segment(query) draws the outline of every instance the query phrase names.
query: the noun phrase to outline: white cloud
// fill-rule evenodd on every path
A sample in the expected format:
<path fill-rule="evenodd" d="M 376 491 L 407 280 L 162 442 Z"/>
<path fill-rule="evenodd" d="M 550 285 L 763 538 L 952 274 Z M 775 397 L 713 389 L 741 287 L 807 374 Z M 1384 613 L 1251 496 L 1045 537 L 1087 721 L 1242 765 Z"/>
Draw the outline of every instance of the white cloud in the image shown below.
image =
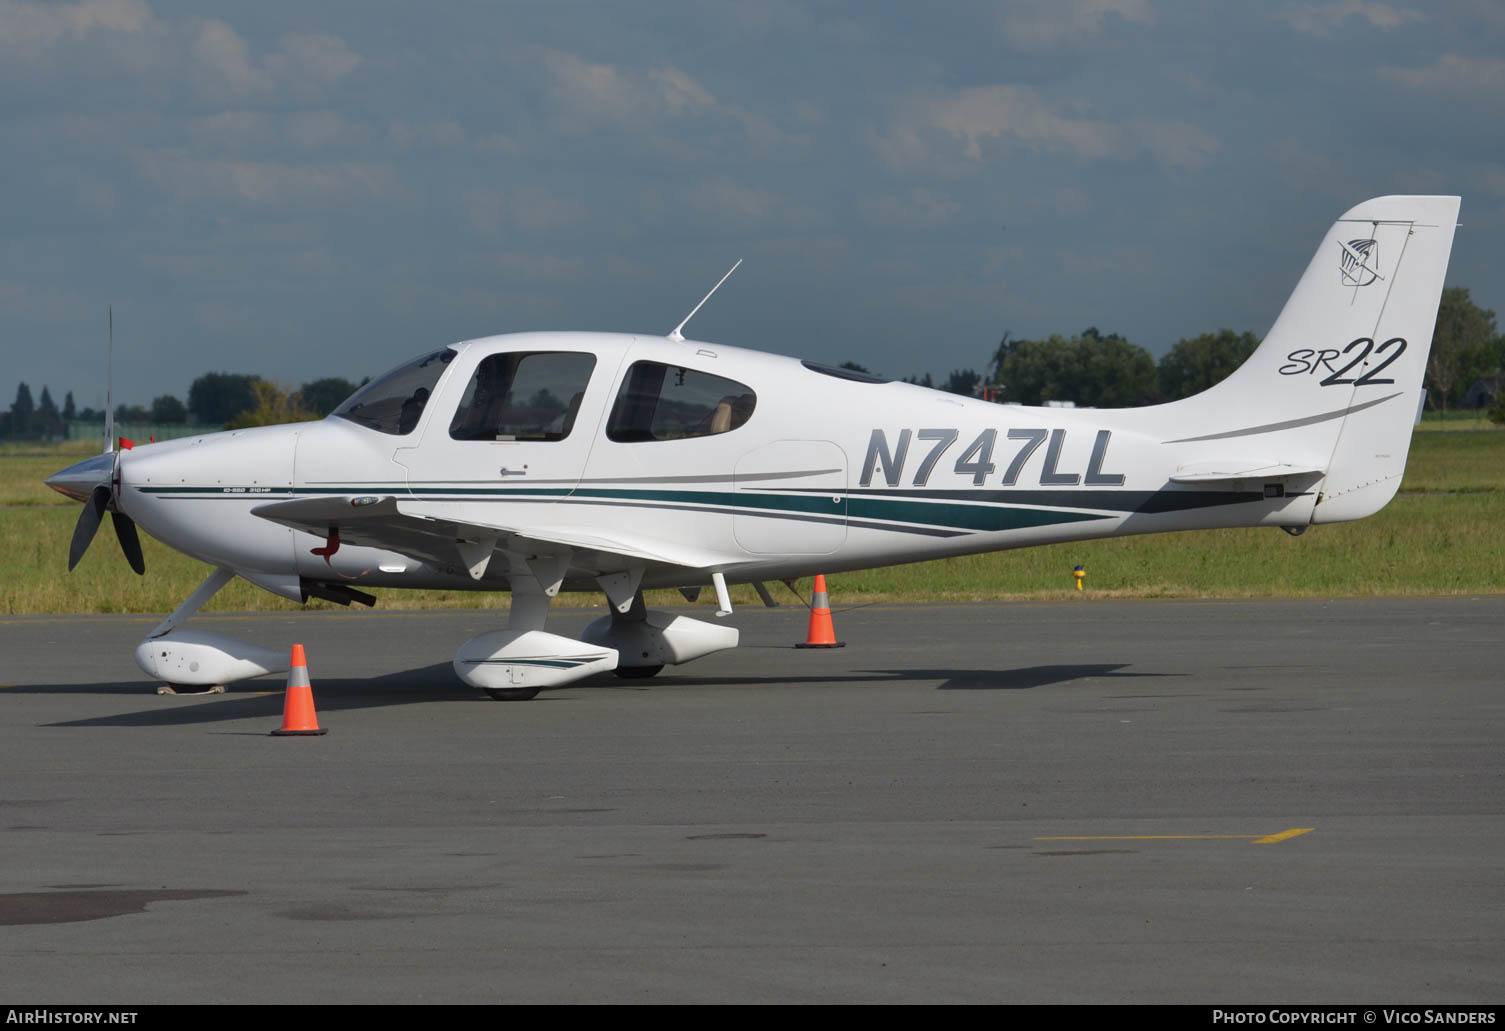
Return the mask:
<path fill-rule="evenodd" d="M 810 224 L 819 220 L 813 214 L 787 198 L 766 188 L 746 185 L 726 176 L 717 176 L 695 182 L 686 195 L 687 204 L 705 223 L 738 229 L 765 228 L 775 225 Z"/>
<path fill-rule="evenodd" d="M 1505 90 L 1505 60 L 1494 57 L 1476 58 L 1453 53 L 1441 54 L 1432 65 L 1412 68 L 1390 67 L 1379 69 L 1380 78 L 1410 89 L 1441 93 L 1470 93 L 1485 99 L 1498 99 Z"/>
<path fill-rule="evenodd" d="M 556 50 L 540 52 L 548 83 L 548 100 L 553 110 L 550 126 L 569 135 L 580 135 L 605 129 L 655 138 L 655 142 L 683 153 L 686 149 L 683 134 L 672 140 L 662 136 L 683 120 L 701 118 L 737 127 L 740 137 L 759 150 L 766 151 L 790 144 L 804 144 L 809 138 L 784 132 L 768 117 L 741 106 L 720 101 L 709 89 L 673 64 L 643 69 L 592 61 L 580 55 Z"/>
<path fill-rule="evenodd" d="M 358 66 L 361 58 L 340 38 L 332 35 L 284 35 L 277 49 L 258 61 L 240 35 L 227 23 L 212 19 L 195 23 L 191 45 L 192 77 L 202 93 L 210 97 L 227 95 L 241 100 L 277 96 L 309 97 L 321 96 Z"/>
<path fill-rule="evenodd" d="M 244 40 L 226 23 L 216 20 L 208 20 L 200 23 L 191 46 L 195 74 L 202 78 L 201 88 L 225 87 L 232 96 L 243 97 L 268 90 L 271 80 L 264 70 L 257 67 Z"/>
<path fill-rule="evenodd" d="M 1492 195 L 1505 197 L 1505 166 L 1497 165 L 1490 165 L 1479 168 L 1472 177 L 1480 189 Z"/>
<path fill-rule="evenodd" d="M 473 267 L 491 269 L 500 281 L 563 284 L 577 284 L 585 278 L 588 270 L 586 261 L 582 258 L 530 252 L 507 251 L 493 254 L 471 254 L 466 262 Z"/>
<path fill-rule="evenodd" d="M 49 184 L 67 191 L 75 208 L 102 214 L 108 214 L 116 210 L 118 203 L 118 195 L 115 184 L 74 168 L 56 168 L 46 173 L 44 177 Z"/>
<path fill-rule="evenodd" d="M 477 188 L 466 191 L 461 198 L 461 206 L 472 230 L 480 235 L 491 235 L 496 233 L 504 222 L 504 198 L 500 190 Z"/>
<path fill-rule="evenodd" d="M 678 69 L 670 65 L 648 72 L 648 79 L 657 85 L 666 112 L 673 117 L 698 113 L 716 107 L 716 100 L 705 88 Z"/>
<path fill-rule="evenodd" d="M 1220 140 L 1198 127 L 1185 122 L 1136 119 L 1129 124 L 1130 135 L 1137 138 L 1144 148 L 1150 152 L 1161 166 L 1171 170 L 1200 171 L 1221 149 Z"/>
<path fill-rule="evenodd" d="M 15 280 L 0 280 L 0 309 L 9 314 L 24 314 L 45 317 L 61 317 L 77 311 L 83 300 L 56 287 L 36 285 Z"/>
<path fill-rule="evenodd" d="M 328 247 L 317 247 L 297 252 L 290 256 L 287 264 L 301 279 L 330 279 L 339 275 L 340 267 Z"/>
<path fill-rule="evenodd" d="M 371 129 L 329 109 L 316 109 L 282 114 L 250 110 L 232 110 L 186 120 L 187 139 L 198 155 L 241 154 L 287 149 L 288 145 L 307 153 L 365 146 L 373 136 Z"/>
<path fill-rule="evenodd" d="M 998 141 L 1009 141 L 1035 152 L 1062 153 L 1089 159 L 1110 157 L 1114 151 L 1113 128 L 1108 123 L 1059 115 L 1028 86 L 996 85 L 969 88 L 904 104 L 883 146 L 889 157 L 899 163 L 927 162 L 934 148 L 929 140 L 938 133 L 960 144 L 962 154 L 973 161 L 982 160 L 985 145 Z"/>
<path fill-rule="evenodd" d="M 65 36 L 80 37 L 98 29 L 132 33 L 142 31 L 153 19 L 150 7 L 141 0 L 84 0 L 78 3 L 27 3 L 16 0 L 0 0 L 0 43 L 32 45 L 54 43 Z"/>
<path fill-rule="evenodd" d="M 1070 218 L 1082 218 L 1093 209 L 1093 199 L 1088 193 L 1077 187 L 1066 186 L 1055 189 L 1051 195 L 1056 211 L 1063 216 Z"/>
<path fill-rule="evenodd" d="M 918 228 L 938 226 L 949 222 L 961 209 L 961 205 L 943 194 L 918 186 L 905 195 L 886 194 L 868 198 L 859 203 L 859 207 L 869 223 L 877 225 L 891 227 Z"/>
<path fill-rule="evenodd" d="M 522 229 L 532 232 L 546 232 L 576 224 L 582 221 L 587 213 L 585 206 L 576 197 L 558 194 L 546 187 L 529 185 L 513 188 L 509 206 L 513 221 Z"/>
<path fill-rule="evenodd" d="M 466 141 L 465 129 L 453 118 L 432 122 L 415 122 L 395 121 L 388 123 L 387 140 L 401 151 L 450 149 L 462 146 Z"/>
<path fill-rule="evenodd" d="M 285 123 L 285 138 L 306 152 L 346 147 L 361 147 L 368 141 L 371 135 L 366 127 L 353 122 L 333 110 L 321 109 L 295 112 L 287 116 Z"/>
<path fill-rule="evenodd" d="M 329 34 L 315 34 L 311 35 L 289 34 L 280 38 L 278 50 L 268 56 L 265 63 L 267 71 L 275 80 L 291 83 L 330 86 L 351 74 L 362 60 L 341 37 Z"/>
<path fill-rule="evenodd" d="M 1276 13 L 1276 17 L 1285 22 L 1298 32 L 1319 37 L 1329 37 L 1341 30 L 1348 19 L 1359 18 L 1375 28 L 1386 30 L 1394 29 L 1414 21 L 1424 21 L 1426 16 L 1415 10 L 1369 0 L 1335 0 L 1337 2 L 1289 4 Z"/>
<path fill-rule="evenodd" d="M 0 0 L 0 68 L 34 87 L 49 78 L 67 82 L 80 76 L 106 78 L 129 89 L 191 94 L 212 102 L 320 98 L 358 67 L 361 59 L 342 38 L 328 34 L 283 34 L 275 49 L 258 54 L 227 21 L 214 18 L 158 18 L 143 0 L 84 0 L 78 3 L 42 4 Z"/>
<path fill-rule="evenodd" d="M 180 151 L 148 151 L 139 153 L 135 162 L 142 179 L 161 190 L 174 204 L 232 204 L 279 209 L 322 206 L 345 208 L 381 201 L 389 203 L 400 199 L 403 192 L 394 168 L 382 163 L 348 161 L 298 164 L 264 160 L 204 160 Z"/>
<path fill-rule="evenodd" d="M 493 235 L 509 224 L 526 232 L 544 233 L 574 225 L 583 221 L 588 213 L 584 204 L 574 197 L 558 194 L 546 187 L 535 185 L 520 185 L 505 189 L 484 187 L 467 190 L 460 199 L 461 208 L 473 231 L 483 236 Z"/>
<path fill-rule="evenodd" d="M 1155 22 L 1155 14 L 1148 0 L 1016 0 L 1004 6 L 1001 16 L 1001 28 L 1005 36 L 1014 44 L 1030 49 L 1046 49 L 1077 42 L 1086 37 L 1097 37 L 1110 27 L 1113 21 L 1146 25 Z"/>
<path fill-rule="evenodd" d="M 1296 136 L 1287 136 L 1272 141 L 1264 148 L 1270 167 L 1289 191 L 1307 195 L 1318 193 L 1331 199 L 1335 207 L 1341 203 L 1352 204 L 1348 183 L 1351 171 L 1331 149 L 1311 143 Z"/>
<path fill-rule="evenodd" d="M 1194 170 L 1203 167 L 1220 148 L 1219 141 L 1201 128 L 1182 122 L 1137 117 L 1124 126 L 1084 113 L 1084 105 L 1047 101 L 1028 86 L 1004 84 L 969 88 L 903 104 L 887 135 L 877 143 L 881 153 L 895 166 L 921 167 L 957 154 L 973 163 L 980 163 L 1002 152 L 1019 149 L 1034 154 L 1061 155 L 1083 161 L 1124 160 L 1146 150 L 1165 168 Z"/>

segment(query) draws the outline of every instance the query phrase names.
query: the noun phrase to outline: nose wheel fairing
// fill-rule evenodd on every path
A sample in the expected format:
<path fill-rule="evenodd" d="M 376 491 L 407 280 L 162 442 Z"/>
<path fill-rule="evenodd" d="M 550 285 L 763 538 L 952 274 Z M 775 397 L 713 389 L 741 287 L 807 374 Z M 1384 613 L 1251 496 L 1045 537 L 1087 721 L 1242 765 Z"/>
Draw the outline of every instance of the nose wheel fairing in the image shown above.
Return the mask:
<path fill-rule="evenodd" d="M 259 646 L 217 634 L 187 629 L 177 629 L 162 637 L 145 639 L 136 649 L 135 662 L 143 671 L 172 685 L 203 687 L 221 685 L 274 673 L 286 673 L 289 669 L 289 653 Z"/>
<path fill-rule="evenodd" d="M 171 614 L 161 622 L 135 650 L 135 661 L 143 672 L 177 686 L 212 687 L 274 673 L 286 673 L 290 667 L 290 652 L 266 648 L 217 634 L 186 629 L 182 625 L 235 576 L 235 571 L 220 566 Z"/>

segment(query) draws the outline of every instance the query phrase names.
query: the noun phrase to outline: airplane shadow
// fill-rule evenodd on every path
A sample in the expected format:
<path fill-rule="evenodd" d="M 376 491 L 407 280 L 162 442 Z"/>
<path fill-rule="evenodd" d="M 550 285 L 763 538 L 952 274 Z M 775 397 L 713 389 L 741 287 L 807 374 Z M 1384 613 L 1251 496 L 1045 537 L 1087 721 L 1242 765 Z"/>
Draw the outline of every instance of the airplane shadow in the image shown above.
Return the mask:
<path fill-rule="evenodd" d="M 1127 664 L 1074 664 L 1025 667 L 1007 670 L 930 668 L 865 670 L 838 675 L 702 677 L 669 674 L 648 680 L 623 680 L 610 675 L 594 677 L 559 689 L 647 691 L 657 687 L 715 686 L 768 687 L 811 685 L 940 682 L 936 690 L 1024 690 L 1091 678 L 1124 678 L 1185 676 L 1178 673 L 1121 673 Z M 460 682 L 449 663 L 439 663 L 371 678 L 319 678 L 313 686 L 320 714 L 442 701 L 494 704 L 480 692 Z M 224 695 L 161 697 L 159 706 L 147 710 L 44 724 L 55 727 L 154 727 L 199 725 L 250 719 L 274 720 L 282 714 L 283 696 L 274 678 L 236 684 Z M 141 682 L 85 685 L 20 685 L 7 689 L 7 693 L 70 694 L 138 694 L 148 690 Z M 567 701 L 569 697 L 545 691 L 529 704 Z"/>
<path fill-rule="evenodd" d="M 279 719 L 284 705 L 282 686 L 273 677 L 233 684 L 225 694 L 161 697 L 159 707 L 143 711 L 44 724 L 56 727 L 108 727 L 193 725 L 257 718 Z M 460 681 L 447 661 L 404 671 L 370 678 L 318 678 L 314 685 L 316 704 L 320 713 L 439 701 L 490 701 Z M 116 694 L 143 694 L 151 689 L 139 682 L 126 684 L 15 686 L 5 693 Z"/>
<path fill-rule="evenodd" d="M 605 682 L 595 679 L 574 686 L 603 688 L 624 687 L 648 688 L 656 684 L 667 686 L 775 686 L 811 684 L 865 684 L 899 682 L 941 681 L 936 690 L 1018 690 L 1045 686 L 1088 678 L 1125 678 L 1183 676 L 1187 674 L 1149 672 L 1119 673 L 1128 663 L 1033 666 L 1010 670 L 917 668 L 860 670 L 845 674 L 814 674 L 795 677 L 772 675 L 768 676 L 698 677 L 693 675 L 667 673 L 648 680 Z"/>
<path fill-rule="evenodd" d="M 1136 672 L 1120 672 L 1127 664 L 1110 664 L 1046 665 L 999 671 L 972 671 L 940 670 L 922 671 L 935 678 L 945 677 L 946 681 L 939 686 L 938 690 L 1022 690 L 1089 678 L 1177 677 L 1187 675 L 1182 673 Z"/>

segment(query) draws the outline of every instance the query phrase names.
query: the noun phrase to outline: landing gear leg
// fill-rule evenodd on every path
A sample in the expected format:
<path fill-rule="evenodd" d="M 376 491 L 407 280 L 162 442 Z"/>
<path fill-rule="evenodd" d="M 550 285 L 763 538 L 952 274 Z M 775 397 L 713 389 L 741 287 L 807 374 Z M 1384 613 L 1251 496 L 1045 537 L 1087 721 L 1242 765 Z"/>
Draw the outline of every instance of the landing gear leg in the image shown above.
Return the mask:
<path fill-rule="evenodd" d="M 513 580 L 507 630 L 512 631 L 541 631 L 545 624 L 552 597 L 533 576 L 514 576 Z M 483 687 L 487 696 L 496 701 L 525 701 L 534 699 L 541 692 L 541 685 L 512 687 Z"/>
<path fill-rule="evenodd" d="M 623 664 L 618 666 L 614 671 L 617 676 L 624 679 L 646 679 L 657 675 L 664 667 L 664 663 L 653 663 L 627 664 L 634 658 L 645 659 L 654 654 L 654 649 L 640 649 L 636 654 L 624 650 L 620 652 Z M 623 628 L 640 626 L 645 627 L 648 613 L 642 591 L 637 589 L 632 599 L 630 608 L 624 613 L 613 609 L 610 617 L 612 628 Z"/>
<path fill-rule="evenodd" d="M 288 652 L 267 649 L 212 633 L 183 629 L 182 625 L 236 575 L 232 570 L 220 566 L 171 614 L 159 624 L 137 648 L 135 656 L 138 667 L 148 674 L 166 681 L 168 691 L 159 693 L 202 693 L 236 681 L 289 670 Z"/>

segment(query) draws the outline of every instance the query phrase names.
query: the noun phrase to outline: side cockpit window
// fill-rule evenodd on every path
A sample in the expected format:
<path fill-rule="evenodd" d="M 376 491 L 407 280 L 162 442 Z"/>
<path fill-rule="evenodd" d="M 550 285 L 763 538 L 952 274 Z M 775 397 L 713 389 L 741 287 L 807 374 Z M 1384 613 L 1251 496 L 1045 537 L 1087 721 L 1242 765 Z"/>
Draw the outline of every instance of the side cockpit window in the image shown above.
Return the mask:
<path fill-rule="evenodd" d="M 480 362 L 450 423 L 450 436 L 457 440 L 516 441 L 555 441 L 569 436 L 596 361 L 590 353 L 560 352 L 515 352 L 490 355 Z"/>
<path fill-rule="evenodd" d="M 332 414 L 386 434 L 405 435 L 413 431 L 440 377 L 457 354 L 454 350 L 446 348 L 405 364 L 364 386 L 338 407 Z"/>
<path fill-rule="evenodd" d="M 707 436 L 728 432 L 745 424 L 754 410 L 756 399 L 752 389 L 736 381 L 681 367 L 646 361 L 633 364 L 624 380 L 608 421 L 607 437 L 618 442 L 661 441 Z"/>

